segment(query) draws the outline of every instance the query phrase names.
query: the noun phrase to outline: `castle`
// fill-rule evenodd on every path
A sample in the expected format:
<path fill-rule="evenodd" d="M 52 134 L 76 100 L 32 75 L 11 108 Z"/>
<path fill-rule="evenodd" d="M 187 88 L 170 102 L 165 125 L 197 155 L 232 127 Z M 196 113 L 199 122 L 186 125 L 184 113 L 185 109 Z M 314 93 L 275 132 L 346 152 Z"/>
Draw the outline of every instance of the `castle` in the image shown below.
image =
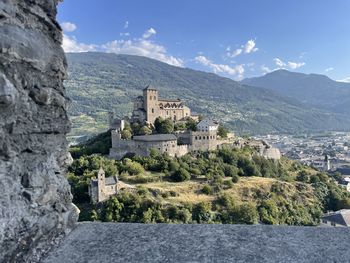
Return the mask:
<path fill-rule="evenodd" d="M 217 149 L 226 144 L 235 147 L 242 147 L 246 145 L 257 149 L 260 155 L 272 159 L 280 159 L 281 155 L 277 148 L 272 147 L 265 142 L 255 141 L 247 141 L 240 145 L 240 142 L 233 144 L 233 133 L 228 139 L 218 138 L 218 133 L 219 123 L 209 119 L 204 119 L 198 122 L 196 126 L 196 131 L 189 130 L 181 131 L 171 134 L 134 135 L 131 139 L 122 139 L 122 133 L 125 127 L 125 119 L 114 119 L 113 114 L 110 114 L 109 121 L 109 125 L 111 130 L 112 144 L 109 154 L 110 158 L 117 159 L 121 159 L 126 155 L 131 155 L 148 156 L 152 149 L 156 150 L 160 153 L 166 153 L 170 156 L 175 157 L 180 157 L 191 151 L 208 151 Z M 179 99 L 174 100 L 168 99 L 160 99 L 157 90 L 151 86 L 147 86 L 143 91 L 143 95 L 136 98 L 130 122 L 135 123 L 152 126 L 157 118 L 170 119 L 175 123 L 180 122 L 185 122 L 189 117 L 197 121 L 199 116 L 191 114 L 191 110 Z"/>
<path fill-rule="evenodd" d="M 191 110 L 186 106 L 183 103 L 180 99 L 163 99 L 159 98 L 158 91 L 153 87 L 149 85 L 143 91 L 143 96 L 138 96 L 134 102 L 134 108 L 132 113 L 131 122 L 135 122 L 153 124 L 157 117 L 161 117 L 164 119 L 170 119 L 174 121 L 174 122 L 178 121 L 183 120 L 188 117 L 197 118 L 197 117 L 191 115 Z"/>
<path fill-rule="evenodd" d="M 225 140 L 218 140 L 217 135 L 218 123 L 207 120 L 203 120 L 197 124 L 197 131 L 186 131 L 175 134 L 157 134 L 133 136 L 130 140 L 126 139 L 122 139 L 121 133 L 124 128 L 124 120 L 120 120 L 120 126 L 111 131 L 112 142 L 112 146 L 110 149 L 110 157 L 116 159 L 121 159 L 127 154 L 132 154 L 142 156 L 149 156 L 151 149 L 154 149 L 161 153 L 166 153 L 170 156 L 175 157 L 179 157 L 184 155 L 190 151 L 202 151 L 215 150 L 220 145 L 229 141 Z"/>
<path fill-rule="evenodd" d="M 121 159 L 127 154 L 133 154 L 143 156 L 148 156 L 152 148 L 161 153 L 165 153 L 173 157 L 177 156 L 179 157 L 184 155 L 190 151 L 201 151 L 216 150 L 221 144 L 229 142 L 226 140 L 218 140 L 217 134 L 219 123 L 208 119 L 201 120 L 197 125 L 197 131 L 185 131 L 169 134 L 134 135 L 131 140 L 122 139 L 122 132 L 125 127 L 125 120 L 115 119 L 111 113 L 108 121 L 111 130 L 112 142 L 112 146 L 110 149 L 110 157 L 116 159 Z M 184 105 L 180 99 L 160 99 L 157 90 L 151 86 L 147 86 L 143 91 L 143 96 L 138 96 L 134 102 L 134 107 L 130 121 L 132 123 L 139 123 L 149 125 L 153 125 L 155 120 L 159 117 L 166 119 L 171 119 L 174 123 L 179 122 L 185 122 L 189 117 L 198 121 L 198 116 L 191 114 L 190 108 Z"/>

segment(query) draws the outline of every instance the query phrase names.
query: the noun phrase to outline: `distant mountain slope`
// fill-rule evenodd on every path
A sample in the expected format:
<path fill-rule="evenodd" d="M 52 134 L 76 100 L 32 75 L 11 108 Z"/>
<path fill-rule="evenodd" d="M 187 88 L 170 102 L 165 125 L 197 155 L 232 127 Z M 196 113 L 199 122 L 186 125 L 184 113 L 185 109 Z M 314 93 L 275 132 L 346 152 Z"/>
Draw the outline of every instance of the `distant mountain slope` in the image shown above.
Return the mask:
<path fill-rule="evenodd" d="M 324 109 L 339 113 L 350 113 L 350 83 L 343 83 L 332 80 L 325 75 L 311 74 L 307 74 L 292 72 L 285 70 L 278 70 L 259 77 L 246 79 L 241 82 L 244 84 L 266 88 L 275 91 L 282 95 L 291 97 L 305 103 Z"/>
<path fill-rule="evenodd" d="M 350 121 L 342 116 L 310 108 L 292 99 L 286 98 L 276 93 L 266 89 L 246 86 L 235 81 L 212 74 L 185 68 L 175 67 L 146 57 L 89 52 L 90 53 L 67 53 L 69 77 L 65 84 L 68 93 L 73 102 L 70 108 L 70 114 L 73 124 L 72 135 L 79 135 L 95 133 L 104 130 L 107 124 L 107 112 L 112 109 L 120 116 L 124 116 L 130 113 L 132 109 L 132 99 L 142 94 L 142 89 L 150 83 L 159 89 L 161 97 L 182 98 L 195 112 L 222 120 L 237 132 L 244 133 L 295 132 L 314 130 L 349 129 Z"/>

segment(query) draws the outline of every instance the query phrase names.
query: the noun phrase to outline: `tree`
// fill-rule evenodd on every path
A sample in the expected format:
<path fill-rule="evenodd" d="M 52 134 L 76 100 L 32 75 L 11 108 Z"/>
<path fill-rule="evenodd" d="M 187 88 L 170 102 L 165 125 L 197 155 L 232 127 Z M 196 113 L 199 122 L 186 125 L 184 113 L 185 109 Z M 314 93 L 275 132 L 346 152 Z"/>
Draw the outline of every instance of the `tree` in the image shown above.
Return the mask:
<path fill-rule="evenodd" d="M 152 134 L 152 130 L 148 127 L 147 126 L 143 126 L 143 127 L 139 129 L 139 134 L 142 135 L 148 135 Z"/>
<path fill-rule="evenodd" d="M 186 125 L 186 129 L 189 130 L 193 131 L 197 131 L 197 123 L 194 119 L 190 118 L 188 118 L 185 125 Z"/>
<path fill-rule="evenodd" d="M 185 181 L 190 179 L 190 174 L 186 169 L 182 168 L 179 169 L 173 173 L 172 173 L 170 177 L 173 181 L 178 182 L 180 182 Z"/>
<path fill-rule="evenodd" d="M 192 213 L 192 219 L 198 222 L 199 223 L 205 223 L 210 222 L 211 218 L 211 203 L 204 202 L 200 202 L 194 206 Z"/>
<path fill-rule="evenodd" d="M 132 135 L 133 134 L 129 131 L 131 130 L 125 129 L 121 132 L 121 138 L 124 139 L 128 140 L 131 139 Z"/>
<path fill-rule="evenodd" d="M 228 129 L 221 125 L 218 127 L 218 133 L 217 131 L 218 136 L 220 136 L 222 138 L 227 138 L 227 135 L 229 131 Z"/>
<path fill-rule="evenodd" d="M 169 134 L 173 132 L 174 130 L 174 124 L 172 120 L 170 119 L 162 119 L 161 117 L 157 117 L 159 118 L 156 118 L 154 125 L 157 132 L 161 134 Z"/>

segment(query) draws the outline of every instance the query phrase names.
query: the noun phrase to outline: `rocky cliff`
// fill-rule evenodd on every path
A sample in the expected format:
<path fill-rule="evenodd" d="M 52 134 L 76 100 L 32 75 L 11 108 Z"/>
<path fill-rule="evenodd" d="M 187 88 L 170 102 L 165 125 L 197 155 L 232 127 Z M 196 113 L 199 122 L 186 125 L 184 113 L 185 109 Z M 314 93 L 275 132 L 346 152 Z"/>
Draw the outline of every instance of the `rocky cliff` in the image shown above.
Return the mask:
<path fill-rule="evenodd" d="M 0 200 L 0 262 L 22 262 L 35 261 L 42 251 L 59 236 L 69 230 L 77 220 L 77 212 L 73 205 L 69 186 L 65 178 L 65 169 L 69 163 L 65 134 L 70 131 L 70 124 L 66 113 L 67 99 L 63 85 L 63 80 L 66 76 L 66 62 L 64 53 L 61 47 L 62 33 L 59 25 L 56 20 L 56 6 L 59 0 L 0 0 L 0 187 L 1 191 Z"/>

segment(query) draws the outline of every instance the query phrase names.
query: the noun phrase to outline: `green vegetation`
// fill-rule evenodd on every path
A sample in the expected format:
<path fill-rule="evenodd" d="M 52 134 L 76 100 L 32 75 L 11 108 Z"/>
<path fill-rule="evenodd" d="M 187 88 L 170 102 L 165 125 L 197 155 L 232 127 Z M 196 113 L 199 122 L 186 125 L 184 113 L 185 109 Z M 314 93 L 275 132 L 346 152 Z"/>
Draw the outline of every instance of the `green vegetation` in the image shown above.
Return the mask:
<path fill-rule="evenodd" d="M 150 83 L 158 89 L 162 97 L 181 98 L 193 111 L 201 113 L 211 118 L 225 120 L 227 127 L 241 134 L 247 133 L 251 134 L 276 132 L 285 133 L 334 129 L 339 130 L 350 127 L 348 118 L 310 107 L 279 95 L 265 89 L 246 86 L 227 78 L 220 77 L 216 75 L 184 68 L 174 67 L 152 59 L 136 56 L 88 52 L 90 53 L 67 54 L 69 77 L 65 82 L 68 95 L 72 100 L 72 104 L 68 111 L 72 122 L 72 129 L 71 136 L 92 135 L 107 129 L 107 119 L 108 111 L 112 110 L 117 113 L 117 117 L 130 116 L 132 109 L 132 100 L 142 94 L 142 89 Z"/>
<path fill-rule="evenodd" d="M 111 131 L 108 131 L 95 136 L 87 141 L 77 145 L 70 147 L 70 152 L 73 158 L 75 159 L 80 157 L 81 156 L 85 155 L 89 155 L 97 153 L 102 154 L 108 154 L 111 147 Z"/>
<path fill-rule="evenodd" d="M 170 119 L 162 119 L 161 117 L 157 117 L 154 123 L 155 129 L 159 134 L 169 134 L 173 132 L 174 130 L 174 124 L 172 120 Z"/>
<path fill-rule="evenodd" d="M 270 160 L 258 156 L 254 149 L 247 147 L 243 149 L 226 148 L 210 152 L 191 153 L 179 158 L 172 158 L 165 154 L 160 154 L 153 150 L 149 157 L 136 156 L 118 161 L 110 160 L 100 155 L 81 156 L 75 159 L 69 170 L 68 178 L 71 185 L 74 197 L 74 201 L 82 211 L 80 220 L 95 220 L 120 222 L 215 223 L 239 223 L 254 224 L 260 222 L 266 224 L 311 225 L 318 224 L 321 214 L 328 210 L 336 210 L 344 208 L 350 208 L 350 194 L 336 184 L 334 179 L 323 173 L 284 158 L 278 161 Z M 94 205 L 89 203 L 87 192 L 91 178 L 95 177 L 100 166 L 106 171 L 106 176 L 119 175 L 120 180 L 136 186 L 137 190 L 132 192 L 124 191 L 102 203 Z"/>

